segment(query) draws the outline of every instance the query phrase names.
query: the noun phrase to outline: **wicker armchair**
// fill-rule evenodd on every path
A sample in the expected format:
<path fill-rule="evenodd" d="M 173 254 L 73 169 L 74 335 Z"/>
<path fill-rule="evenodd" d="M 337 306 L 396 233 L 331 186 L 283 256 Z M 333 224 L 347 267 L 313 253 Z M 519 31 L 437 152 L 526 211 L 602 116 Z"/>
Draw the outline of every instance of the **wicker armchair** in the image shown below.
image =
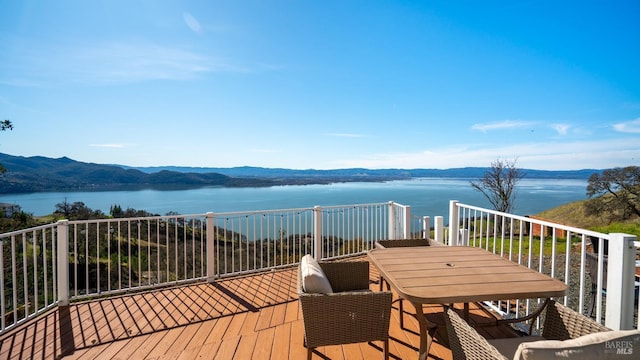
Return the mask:
<path fill-rule="evenodd" d="M 375 247 L 385 249 L 383 248 L 404 247 L 429 246 L 431 242 L 427 239 L 423 239 L 417 238 L 419 239 L 410 239 L 388 240 L 379 240 L 375 242 Z M 381 275 L 379 279 L 380 290 L 383 291 L 383 284 L 385 281 Z M 390 290 L 388 283 L 387 285 L 387 290 Z"/>
<path fill-rule="evenodd" d="M 542 336 L 527 336 L 519 338 L 491 340 L 488 341 L 467 323 L 451 308 L 447 308 L 445 312 L 445 318 L 449 340 L 449 346 L 452 352 L 454 360 L 461 359 L 512 359 L 519 344 L 526 342 L 545 340 L 565 340 L 574 339 L 581 336 L 598 332 L 612 331 L 609 328 L 554 301 L 550 301 L 545 310 L 545 316 Z"/>
<path fill-rule="evenodd" d="M 355 262 L 325 262 L 320 264 L 329 281 L 334 292 L 330 294 L 305 293 L 303 289 L 301 272 L 299 267 L 297 288 L 303 317 L 305 346 L 308 350 L 306 358 L 311 359 L 313 350 L 319 346 L 355 343 L 381 340 L 384 344 L 384 358 L 389 359 L 389 326 L 392 296 L 391 292 L 369 292 L 369 263 L 365 261 Z"/>
<path fill-rule="evenodd" d="M 590 317 L 594 317 L 595 306 L 598 294 L 597 291 L 598 262 L 598 253 L 594 253 L 586 252 L 586 262 L 587 268 L 591 282 L 590 300 L 588 314 Z M 602 273 L 603 282 L 602 285 L 602 295 L 606 295 L 608 272 L 608 255 L 604 255 Z M 640 281 L 635 281 L 634 298 L 634 303 L 637 303 L 640 289 Z M 597 241 L 592 243 L 597 243 Z"/>
<path fill-rule="evenodd" d="M 379 240 L 375 242 L 375 247 L 384 249 L 385 248 L 402 247 L 431 246 L 430 239 L 418 238 L 416 239 L 410 239 L 388 240 Z M 396 300 L 400 304 L 398 305 L 399 311 L 399 319 L 401 328 L 404 328 L 404 316 L 403 301 L 401 298 Z M 381 274 L 379 280 L 379 288 L 382 292 L 383 288 L 385 282 L 387 291 L 390 291 L 390 287 Z"/>
<path fill-rule="evenodd" d="M 411 239 L 389 240 L 378 240 L 375 244 L 376 248 L 400 247 L 426 246 L 430 246 L 430 242 L 428 239 L 418 238 L 416 239 Z"/>

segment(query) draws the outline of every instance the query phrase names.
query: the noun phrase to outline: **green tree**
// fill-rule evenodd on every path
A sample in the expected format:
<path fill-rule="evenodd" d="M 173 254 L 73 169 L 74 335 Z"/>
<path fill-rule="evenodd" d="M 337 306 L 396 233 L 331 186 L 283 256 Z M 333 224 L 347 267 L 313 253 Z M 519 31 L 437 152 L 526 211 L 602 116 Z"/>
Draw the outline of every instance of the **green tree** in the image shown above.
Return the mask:
<path fill-rule="evenodd" d="M 7 232 L 24 229 L 30 228 L 38 225 L 32 214 L 22 211 L 14 212 L 10 218 L 0 217 L 0 232 Z"/>
<path fill-rule="evenodd" d="M 492 162 L 491 166 L 477 182 L 471 182 L 471 186 L 476 190 L 481 192 L 491 203 L 495 210 L 503 212 L 511 212 L 516 194 L 516 186 L 520 179 L 524 177 L 522 170 L 516 167 L 516 160 L 511 161 L 498 159 Z"/>
<path fill-rule="evenodd" d="M 0 121 L 0 131 L 12 130 L 13 129 L 13 125 L 10 120 L 2 120 L 4 121 Z M 0 174 L 2 174 L 6 172 L 7 170 L 4 166 L 0 164 Z"/>
<path fill-rule="evenodd" d="M 608 216 L 610 221 L 621 220 L 626 220 L 634 216 L 640 216 L 640 167 L 636 166 L 621 167 L 604 170 L 601 174 L 597 173 L 590 176 L 586 190 L 587 195 L 590 199 L 585 203 L 585 210 L 588 215 Z"/>
<path fill-rule="evenodd" d="M 124 213 L 120 205 L 116 204 L 115 205 L 111 205 L 110 209 L 110 213 L 111 217 L 115 218 L 119 218 L 123 217 L 123 213 Z"/>
<path fill-rule="evenodd" d="M 54 211 L 54 215 L 62 217 L 69 220 L 81 220 L 98 219 L 105 218 L 105 214 L 99 210 L 93 210 L 85 205 L 83 202 L 78 202 L 70 203 L 66 200 L 62 203 L 55 204 L 56 210 Z"/>

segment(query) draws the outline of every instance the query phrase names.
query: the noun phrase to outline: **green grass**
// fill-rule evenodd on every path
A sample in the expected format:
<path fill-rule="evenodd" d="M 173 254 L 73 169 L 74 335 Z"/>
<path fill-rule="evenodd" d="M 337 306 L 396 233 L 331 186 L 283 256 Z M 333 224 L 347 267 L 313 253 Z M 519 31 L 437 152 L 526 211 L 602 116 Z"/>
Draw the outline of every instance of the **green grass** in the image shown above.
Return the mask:
<path fill-rule="evenodd" d="M 623 233 L 637 236 L 640 240 L 640 223 L 613 223 L 613 224 L 602 226 L 597 226 L 592 228 L 592 230 L 604 233 Z"/>
<path fill-rule="evenodd" d="M 565 204 L 552 209 L 546 210 L 536 215 L 536 216 L 558 223 L 574 227 L 586 229 L 604 233 L 624 233 L 637 236 L 640 240 L 640 218 L 636 217 L 625 221 L 610 223 L 607 219 L 610 217 L 605 214 L 601 216 L 589 215 L 585 214 L 584 206 L 585 200 Z"/>
<path fill-rule="evenodd" d="M 541 244 L 540 237 L 533 237 L 533 242 L 531 242 L 529 236 L 523 236 L 522 240 L 522 250 L 523 254 L 528 254 L 530 247 L 532 250 L 533 254 L 539 254 Z M 551 237 L 545 237 L 544 241 L 543 250 L 544 256 L 552 256 L 553 242 Z M 562 253 L 566 252 L 567 242 L 565 238 L 556 238 L 556 253 Z M 501 247 L 501 239 L 488 238 L 488 249 L 493 251 L 494 241 L 497 241 L 495 245 L 498 252 Z M 520 245 L 520 239 L 515 235 L 513 242 L 513 247 L 510 252 L 517 255 Z M 510 242 L 509 238 L 504 238 L 504 249 L 505 253 L 509 253 L 509 246 Z M 487 239 L 483 238 L 481 244 L 483 248 L 487 248 Z M 575 245 L 580 243 L 580 239 L 575 238 L 570 242 Z M 476 239 L 475 246 L 479 245 L 479 239 Z M 470 239 L 470 243 L 473 244 L 473 239 Z"/>
<path fill-rule="evenodd" d="M 599 232 L 607 234 L 612 233 L 623 233 L 637 236 L 640 240 L 640 220 L 638 217 L 622 222 L 609 223 L 606 214 L 600 216 L 586 215 L 584 208 L 585 200 L 565 204 L 552 209 L 547 210 L 535 215 L 537 217 L 560 224 Z M 531 246 L 534 254 L 539 254 L 540 248 L 540 237 L 534 237 L 532 245 L 530 243 L 529 236 L 523 236 L 522 243 L 523 253 L 527 254 Z M 545 236 L 544 247 L 543 253 L 548 256 L 552 254 L 552 240 L 551 236 Z M 556 238 L 557 245 L 556 252 L 561 253 L 566 251 L 566 238 Z M 518 251 L 518 236 L 514 235 L 514 250 Z M 489 243 L 488 248 L 493 250 L 493 238 L 488 238 Z M 505 237 L 505 252 L 508 251 L 509 238 Z M 580 238 L 573 238 L 571 242 L 575 245 L 580 243 Z M 483 238 L 481 247 L 486 248 L 487 239 Z M 496 249 L 500 249 L 500 243 L 496 243 Z M 475 240 L 477 245 L 478 239 Z"/>

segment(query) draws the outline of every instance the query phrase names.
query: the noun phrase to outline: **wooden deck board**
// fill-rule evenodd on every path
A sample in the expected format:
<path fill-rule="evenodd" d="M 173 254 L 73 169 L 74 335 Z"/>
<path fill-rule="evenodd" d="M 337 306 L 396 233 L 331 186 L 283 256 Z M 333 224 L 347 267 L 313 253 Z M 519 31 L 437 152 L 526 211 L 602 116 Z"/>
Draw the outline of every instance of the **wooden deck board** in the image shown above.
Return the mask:
<path fill-rule="evenodd" d="M 286 358 L 289 353 L 290 340 L 291 334 L 291 323 L 282 324 L 275 327 L 275 331 L 273 344 L 272 349 L 272 354 L 277 355 L 279 359 Z"/>
<path fill-rule="evenodd" d="M 258 336 L 254 350 L 252 354 L 252 359 L 259 360 L 267 360 L 271 359 L 271 354 L 272 346 L 275 334 L 275 328 L 269 328 L 262 331 L 258 332 Z M 275 356 L 274 359 L 276 359 L 279 357 Z"/>
<path fill-rule="evenodd" d="M 296 269 L 283 269 L 254 275 L 222 280 L 212 283 L 202 283 L 72 304 L 67 307 L 56 308 L 0 336 L 0 359 L 38 358 L 43 359 L 123 359 L 132 358 L 166 360 L 173 359 L 190 360 L 204 358 L 229 359 L 240 358 L 263 359 L 295 359 L 306 358 L 306 349 L 303 345 L 303 329 L 302 316 L 296 293 Z M 419 346 L 418 326 L 413 305 L 404 301 L 404 328 L 400 328 L 398 303 L 394 302 L 391 316 L 389 348 L 393 359 L 416 359 Z M 355 360 L 382 358 L 383 342 L 378 342 L 319 347 L 314 354 L 314 358 Z M 452 359 L 442 333 L 438 332 L 430 351 L 430 359 Z M 426 306 L 422 309 L 432 322 L 443 324 L 442 306 Z M 486 313 L 473 307 L 471 313 L 473 321 L 480 323 L 490 321 Z M 481 330 L 489 337 L 509 335 L 502 329 L 488 327 Z M 371 266 L 371 289 L 378 291 L 378 272 Z"/>
<path fill-rule="evenodd" d="M 198 329 L 195 333 L 189 340 L 188 344 L 186 345 L 185 350 L 191 350 L 189 349 L 199 348 L 203 344 L 207 343 L 207 339 L 209 338 L 210 334 L 216 323 L 215 319 L 214 320 L 206 321 L 201 323 Z"/>
<path fill-rule="evenodd" d="M 291 326 L 291 330 L 289 354 L 289 359 L 306 359 L 306 349 L 303 345 L 304 340 L 303 335 L 303 325 L 302 321 L 294 321 Z"/>
<path fill-rule="evenodd" d="M 236 359 L 251 359 L 255 346 L 257 339 L 257 333 L 250 333 L 242 336 L 238 345 L 235 355 Z"/>
<path fill-rule="evenodd" d="M 234 337 L 227 338 L 222 341 L 214 358 L 217 359 L 233 359 L 240 339 L 239 335 Z"/>

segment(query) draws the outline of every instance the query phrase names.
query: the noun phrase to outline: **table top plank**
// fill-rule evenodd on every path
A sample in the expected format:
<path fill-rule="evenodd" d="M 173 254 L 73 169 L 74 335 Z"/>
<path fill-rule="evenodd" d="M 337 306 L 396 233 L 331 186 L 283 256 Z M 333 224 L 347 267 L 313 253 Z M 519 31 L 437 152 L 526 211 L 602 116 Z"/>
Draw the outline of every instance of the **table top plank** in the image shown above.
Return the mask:
<path fill-rule="evenodd" d="M 369 252 L 369 258 L 400 296 L 415 303 L 428 303 L 443 304 L 492 300 L 525 299 L 555 297 L 566 295 L 567 285 L 563 282 L 513 262 L 482 249 L 469 247 L 423 247 L 374 249 Z"/>
<path fill-rule="evenodd" d="M 437 272 L 440 274 L 444 271 L 446 271 L 454 274 L 460 272 L 470 272 L 484 274 L 512 272 L 525 273 L 538 273 L 534 270 L 528 269 L 525 267 L 515 267 L 506 263 L 488 262 L 479 262 L 457 263 L 448 266 L 447 263 L 426 263 L 389 265 L 385 267 L 387 271 L 394 272 L 399 276 L 401 276 L 405 273 L 418 272 L 418 273 Z"/>
<path fill-rule="evenodd" d="M 475 274 L 470 272 L 464 273 L 457 273 L 449 272 L 446 278 L 436 272 L 432 271 L 420 277 L 421 272 L 415 272 L 415 276 L 404 276 L 396 279 L 401 286 L 420 286 L 443 285 L 449 285 L 470 284 L 474 283 L 479 284 L 488 284 L 508 282 L 519 282 L 546 281 L 552 284 L 555 282 L 540 279 L 536 274 L 526 273 L 515 273 L 483 274 Z"/>

